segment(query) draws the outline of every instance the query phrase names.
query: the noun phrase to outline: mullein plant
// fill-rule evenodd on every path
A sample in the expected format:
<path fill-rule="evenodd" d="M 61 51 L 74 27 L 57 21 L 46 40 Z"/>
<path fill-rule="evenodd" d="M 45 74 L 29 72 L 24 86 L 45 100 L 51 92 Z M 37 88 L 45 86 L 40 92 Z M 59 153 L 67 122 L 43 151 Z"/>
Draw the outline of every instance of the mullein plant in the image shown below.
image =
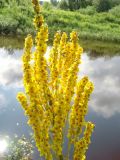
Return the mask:
<path fill-rule="evenodd" d="M 28 124 L 32 127 L 36 144 L 41 156 L 48 160 L 62 160 L 66 160 L 71 159 L 70 155 L 71 149 L 73 153 L 72 159 L 77 160 L 86 160 L 86 152 L 90 143 L 91 135 L 95 125 L 91 122 L 86 122 L 85 117 L 88 112 L 88 103 L 90 95 L 92 92 L 94 87 L 93 83 L 89 80 L 87 76 L 84 77 L 80 80 L 78 80 L 79 65 L 81 62 L 81 57 L 83 50 L 80 44 L 79 46 L 77 33 L 74 31 L 70 33 L 70 39 L 64 31 L 63 33 L 57 32 L 54 37 L 53 45 L 50 50 L 49 54 L 49 58 L 45 58 L 45 54 L 47 49 L 48 33 L 48 28 L 41 13 L 41 7 L 39 4 L 38 0 L 32 0 L 34 8 L 35 14 L 34 21 L 34 25 L 36 30 L 35 45 L 35 51 L 33 52 L 31 51 L 33 46 L 33 39 L 31 35 L 28 35 L 25 41 L 24 53 L 22 57 L 23 65 L 23 78 L 25 93 L 18 93 L 17 98 L 20 103 L 25 111 L 25 114 L 28 118 Z M 63 150 L 65 144 L 65 140 L 67 144 L 67 150 L 66 155 Z"/>

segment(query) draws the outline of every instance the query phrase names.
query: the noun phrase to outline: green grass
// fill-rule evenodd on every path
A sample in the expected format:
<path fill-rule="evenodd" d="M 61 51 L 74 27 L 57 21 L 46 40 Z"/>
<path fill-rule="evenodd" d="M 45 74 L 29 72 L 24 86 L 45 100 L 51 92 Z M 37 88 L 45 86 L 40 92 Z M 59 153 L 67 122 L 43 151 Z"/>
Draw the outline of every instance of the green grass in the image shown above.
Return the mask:
<path fill-rule="evenodd" d="M 0 9 L 0 33 L 2 34 L 6 34 L 6 35 L 10 34 L 14 35 L 15 34 L 26 34 L 30 32 L 31 33 L 35 32 L 32 30 L 34 30 L 32 22 L 33 15 L 33 11 L 32 7 L 27 8 L 27 11 L 26 8 L 23 6 L 19 6 L 15 5 L 13 6 L 8 6 L 1 8 Z"/>
<path fill-rule="evenodd" d="M 97 13 L 93 15 L 82 14 L 78 12 L 74 12 L 57 10 L 53 10 L 52 12 L 50 11 L 44 11 L 44 14 L 45 16 L 50 29 L 50 31 L 54 33 L 54 30 L 60 30 L 64 31 L 69 32 L 73 29 L 77 31 L 78 31 L 80 37 L 86 39 L 92 39 L 96 40 L 109 41 L 120 42 L 120 17 L 115 16 L 110 13 Z"/>
<path fill-rule="evenodd" d="M 51 37 L 53 37 L 54 33 L 58 30 L 64 31 L 68 33 L 72 31 L 72 30 L 76 30 L 78 33 L 80 38 L 82 39 L 91 40 L 95 40 L 116 42 L 119 43 L 120 41 L 120 16 L 117 16 L 114 7 L 111 11 L 102 13 L 97 13 L 93 7 L 88 7 L 87 9 L 83 9 L 76 12 L 66 11 L 54 9 L 47 10 L 43 9 L 43 14 L 49 27 L 50 38 Z M 8 7 L 6 7 L 0 10 L 0 33 L 3 34 L 22 34 L 24 35 L 28 33 L 34 33 L 34 28 L 32 22 L 33 14 L 33 10 L 31 6 L 26 10 L 24 9 L 26 8 L 21 8 L 18 6 L 14 6 L 16 7 L 12 7 L 12 9 Z M 117 7 L 117 13 L 120 8 L 120 6 L 118 9 Z"/>

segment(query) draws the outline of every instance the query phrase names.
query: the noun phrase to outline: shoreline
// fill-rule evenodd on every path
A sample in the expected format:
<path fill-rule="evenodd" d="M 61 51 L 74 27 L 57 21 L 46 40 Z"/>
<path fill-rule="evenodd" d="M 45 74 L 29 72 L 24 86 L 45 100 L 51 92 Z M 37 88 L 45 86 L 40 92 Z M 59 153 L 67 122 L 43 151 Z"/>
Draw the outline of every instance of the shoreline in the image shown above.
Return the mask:
<path fill-rule="evenodd" d="M 99 56 L 106 55 L 106 56 L 108 55 L 109 56 L 120 55 L 120 45 L 116 43 L 110 42 L 105 42 L 93 40 L 91 41 L 92 40 L 87 40 L 79 39 L 79 43 L 83 48 L 86 53 L 86 51 L 91 54 L 95 54 Z M 24 40 L 26 36 L 0 36 L 0 46 L 1 48 L 4 47 L 9 50 L 10 48 L 13 49 L 11 48 L 18 49 L 23 49 L 24 47 Z M 48 46 L 51 46 L 53 42 L 54 41 L 48 41 Z"/>

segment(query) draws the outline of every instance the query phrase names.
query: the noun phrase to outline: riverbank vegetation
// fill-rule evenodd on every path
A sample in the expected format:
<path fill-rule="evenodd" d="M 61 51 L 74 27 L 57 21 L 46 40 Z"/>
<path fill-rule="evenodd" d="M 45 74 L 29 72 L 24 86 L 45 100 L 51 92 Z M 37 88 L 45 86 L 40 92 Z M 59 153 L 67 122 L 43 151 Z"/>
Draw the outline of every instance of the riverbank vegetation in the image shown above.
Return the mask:
<path fill-rule="evenodd" d="M 26 34 L 30 32 L 33 32 L 33 27 L 31 19 L 33 15 L 33 10 L 31 5 L 31 1 L 29 0 L 22 1 L 22 0 L 17 1 L 15 0 L 1 0 L 0 5 L 1 6 L 0 11 L 0 33 L 3 34 L 7 34 L 5 35 L 12 34 Z"/>
<path fill-rule="evenodd" d="M 103 11 L 102 9 L 100 10 L 100 5 L 94 1 L 94 5 L 91 5 L 90 1 L 89 0 L 89 5 L 85 6 L 82 7 L 78 9 L 62 8 L 62 4 L 57 4 L 57 6 L 54 6 L 48 3 L 44 3 L 43 8 L 43 14 L 49 27 L 49 29 L 50 37 L 53 38 L 53 34 L 58 30 L 64 31 L 68 33 L 69 32 L 73 29 L 74 29 L 79 33 L 79 37 L 82 39 L 96 40 L 105 41 L 120 42 L 120 5 L 115 6 L 117 5 L 115 4 L 119 4 L 119 0 L 115 0 L 112 4 L 112 6 L 110 2 L 110 7 Z M 13 0 L 11 1 L 7 1 L 6 4 L 4 0 L 1 6 L 3 7 L 0 10 L 0 34 L 12 34 L 23 35 L 29 33 L 34 33 L 33 28 L 32 20 L 33 16 L 33 11 L 30 0 L 24 1 L 18 0 L 20 1 Z M 96 2 L 101 1 L 103 0 L 96 0 Z M 101 8 L 106 8 L 104 7 L 106 6 L 102 7 Z M 63 3 L 63 1 L 60 2 Z"/>

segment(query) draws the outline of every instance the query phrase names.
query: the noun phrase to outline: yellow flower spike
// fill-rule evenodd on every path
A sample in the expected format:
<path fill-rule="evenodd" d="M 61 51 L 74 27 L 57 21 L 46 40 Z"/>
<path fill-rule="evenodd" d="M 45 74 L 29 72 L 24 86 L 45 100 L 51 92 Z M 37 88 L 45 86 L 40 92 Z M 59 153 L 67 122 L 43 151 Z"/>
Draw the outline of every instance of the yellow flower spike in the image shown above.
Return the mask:
<path fill-rule="evenodd" d="M 43 25 L 44 21 L 44 19 L 42 15 L 41 14 L 41 7 L 38 0 L 32 0 L 33 5 L 35 13 L 36 13 L 35 18 L 34 17 L 33 23 L 37 31 L 38 30 L 39 32 L 40 27 Z"/>
<path fill-rule="evenodd" d="M 63 66 L 65 63 L 65 58 L 67 53 L 66 50 L 67 36 L 67 35 L 64 31 L 61 37 L 59 49 L 59 53 L 58 57 L 59 55 L 58 60 L 59 58 L 58 63 L 58 69 L 59 75 L 61 72 L 64 68 L 63 67 L 65 66 Z"/>
<path fill-rule="evenodd" d="M 26 37 L 28 38 L 25 38 L 25 49 L 28 50 L 26 49 L 30 50 L 32 48 L 33 44 L 32 36 L 30 34 Z"/>
<path fill-rule="evenodd" d="M 77 32 L 73 31 L 72 31 L 70 35 L 71 40 L 72 44 L 71 46 L 75 48 L 73 49 L 77 49 L 78 45 L 78 37 Z"/>
<path fill-rule="evenodd" d="M 66 85 L 65 94 L 65 99 L 68 104 L 71 102 L 72 96 L 73 96 L 76 84 L 77 77 L 78 67 L 79 63 L 77 62 L 73 63 L 74 64 L 70 67 L 69 71 L 69 75 L 68 80 Z"/>
<path fill-rule="evenodd" d="M 82 127 L 84 126 L 85 122 L 85 118 L 84 118 L 87 113 L 88 109 L 87 104 L 88 106 L 88 101 L 91 93 L 92 93 L 94 85 L 93 87 L 93 85 L 90 81 L 89 83 L 88 77 L 84 77 L 83 79 L 79 81 L 77 86 L 76 95 L 74 103 L 72 110 L 70 114 L 70 120 L 69 124 L 70 122 L 68 137 L 71 137 L 72 141 L 75 141 L 79 134 L 80 135 L 82 132 Z"/>
<path fill-rule="evenodd" d="M 34 96 L 36 92 L 36 88 L 34 86 L 32 79 L 32 69 L 30 64 L 31 58 L 31 51 L 33 43 L 32 36 L 30 35 L 29 34 L 25 40 L 25 50 L 22 58 L 23 60 L 23 68 L 24 74 L 23 76 L 24 84 L 26 92 L 29 96 L 31 100 L 33 100 L 35 96 Z"/>
<path fill-rule="evenodd" d="M 42 15 L 39 15 L 35 17 L 33 21 L 34 27 L 35 25 L 36 30 L 40 30 L 39 29 L 42 25 L 44 23 L 44 19 Z"/>
<path fill-rule="evenodd" d="M 34 9 L 37 14 L 40 13 L 41 9 L 40 4 L 39 6 L 39 1 L 37 0 L 32 0 L 32 1 L 34 8 Z"/>
<path fill-rule="evenodd" d="M 50 79 L 51 77 L 51 82 L 50 82 L 52 89 L 56 89 L 54 90 L 58 89 L 56 88 L 57 86 L 58 72 L 57 63 L 58 65 L 58 58 L 59 50 L 58 52 L 59 47 L 58 49 L 59 46 L 61 34 L 60 32 L 57 32 L 54 37 L 53 47 L 52 48 L 50 52 L 49 63 L 51 76 Z"/>
<path fill-rule="evenodd" d="M 88 81 L 88 77 L 86 77 L 82 78 L 77 84 L 77 87 L 76 94 L 74 102 L 74 107 L 78 106 L 79 104 L 79 102 L 81 98 L 82 94 L 84 91 L 84 89 Z"/>
<path fill-rule="evenodd" d="M 41 156 L 43 156 L 45 160 L 51 160 L 56 159 L 69 160 L 69 154 L 71 145 L 74 145 L 74 151 L 73 160 L 86 160 L 86 151 L 90 143 L 90 139 L 94 126 L 91 122 L 86 122 L 85 117 L 88 111 L 88 102 L 91 94 L 95 86 L 89 80 L 87 76 L 82 78 L 81 80 L 77 82 L 78 75 L 79 69 L 79 65 L 81 62 L 81 56 L 83 52 L 82 48 L 78 42 L 78 34 L 74 31 L 70 33 L 70 38 L 68 39 L 67 35 L 64 31 L 63 33 L 57 32 L 54 37 L 53 44 L 52 49 L 51 47 L 49 58 L 45 60 L 45 54 L 47 49 L 48 33 L 48 26 L 44 23 L 44 18 L 41 13 L 41 8 L 38 0 L 32 0 L 33 5 L 35 13 L 34 24 L 36 29 L 35 46 L 35 51 L 32 53 L 33 40 L 31 35 L 28 35 L 25 40 L 25 44 L 24 53 L 22 58 L 23 64 L 23 78 L 25 93 L 18 93 L 17 99 L 21 104 L 25 112 L 28 117 L 28 124 L 32 127 L 37 148 Z M 63 155 L 64 138 L 68 138 L 68 151 L 67 155 Z M 82 139 L 79 137 L 85 128 Z"/>
<path fill-rule="evenodd" d="M 26 95 L 24 93 L 20 92 L 17 94 L 17 98 L 18 100 L 21 104 L 25 111 L 26 111 L 28 106 L 27 99 Z"/>
<path fill-rule="evenodd" d="M 75 41 L 74 42 L 78 41 L 78 37 L 77 32 L 73 31 L 70 33 L 70 35 L 71 41 Z"/>
<path fill-rule="evenodd" d="M 93 123 L 89 122 L 87 122 L 86 129 L 84 133 L 84 137 L 87 145 L 91 144 L 90 143 L 90 138 L 92 133 L 95 126 Z"/>
<path fill-rule="evenodd" d="M 86 159 L 85 155 L 88 148 L 88 146 L 90 143 L 91 134 L 92 134 L 94 128 L 94 124 L 90 122 L 87 122 L 86 129 L 85 129 L 83 138 L 79 140 L 76 142 L 75 143 L 74 159 L 74 160 L 78 159 L 79 160 L 83 159 L 86 160 Z"/>
<path fill-rule="evenodd" d="M 83 138 L 79 140 L 75 143 L 74 155 L 73 159 L 76 160 L 80 160 L 85 159 L 86 143 L 84 138 Z"/>

